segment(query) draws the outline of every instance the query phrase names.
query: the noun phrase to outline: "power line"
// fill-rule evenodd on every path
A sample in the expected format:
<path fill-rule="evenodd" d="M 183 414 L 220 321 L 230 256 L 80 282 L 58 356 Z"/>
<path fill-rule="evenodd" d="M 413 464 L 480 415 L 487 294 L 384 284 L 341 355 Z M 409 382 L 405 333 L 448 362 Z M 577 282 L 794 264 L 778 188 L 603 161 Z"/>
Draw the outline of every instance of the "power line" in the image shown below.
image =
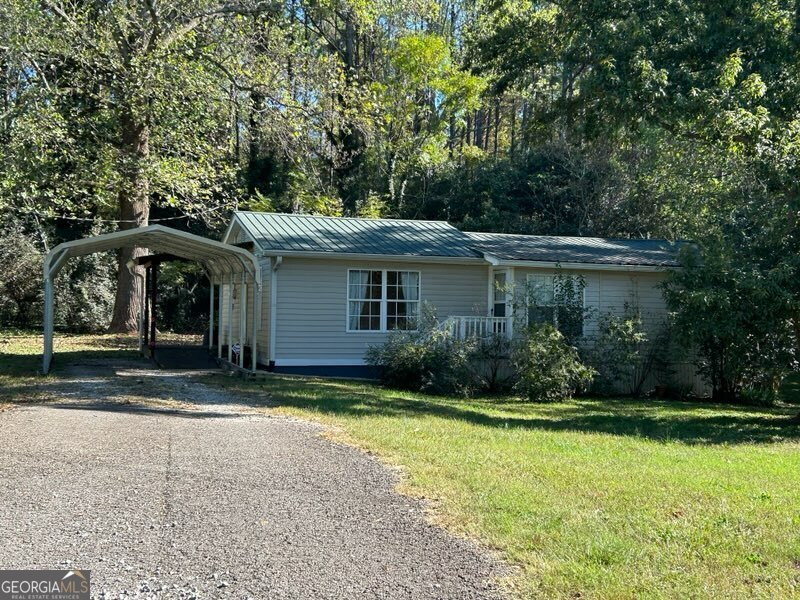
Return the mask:
<path fill-rule="evenodd" d="M 74 221 L 123 224 L 124 223 L 140 223 L 139 219 L 106 219 L 91 217 L 63 216 L 57 215 L 50 215 L 28 210 L 30 211 L 20 211 L 24 214 L 31 215 L 35 215 L 41 218 L 53 220 L 58 219 Z M 184 219 L 190 219 L 205 215 L 228 207 L 226 205 L 220 205 L 203 211 L 178 216 L 148 219 L 148 223 L 154 223 Z"/>

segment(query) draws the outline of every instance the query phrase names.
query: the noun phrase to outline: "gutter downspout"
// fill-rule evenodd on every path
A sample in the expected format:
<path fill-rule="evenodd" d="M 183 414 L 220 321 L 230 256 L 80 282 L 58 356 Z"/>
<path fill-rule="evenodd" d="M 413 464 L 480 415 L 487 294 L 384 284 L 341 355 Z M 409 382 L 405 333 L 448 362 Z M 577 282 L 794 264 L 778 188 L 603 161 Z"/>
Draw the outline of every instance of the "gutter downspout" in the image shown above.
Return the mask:
<path fill-rule="evenodd" d="M 278 274 L 277 272 L 283 261 L 283 256 L 280 255 L 275 257 L 271 267 L 270 280 L 270 311 L 269 334 L 269 362 L 268 366 L 270 371 L 274 370 L 276 358 L 276 343 L 277 321 L 277 292 Z"/>

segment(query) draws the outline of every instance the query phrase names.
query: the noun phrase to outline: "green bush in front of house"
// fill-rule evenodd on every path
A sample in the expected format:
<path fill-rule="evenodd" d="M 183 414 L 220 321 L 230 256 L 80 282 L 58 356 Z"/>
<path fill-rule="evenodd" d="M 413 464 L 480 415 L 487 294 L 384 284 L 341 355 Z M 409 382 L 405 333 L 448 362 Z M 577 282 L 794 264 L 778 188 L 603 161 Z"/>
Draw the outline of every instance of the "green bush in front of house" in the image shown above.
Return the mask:
<path fill-rule="evenodd" d="M 371 346 L 366 353 L 366 364 L 380 368 L 382 382 L 389 387 L 438 394 L 468 396 L 474 393 L 480 386 L 480 381 L 473 366 L 473 359 L 477 346 L 475 340 L 457 340 L 447 330 L 439 328 L 433 309 L 424 305 L 416 331 L 394 331 L 389 334 L 385 343 L 379 346 Z"/>
<path fill-rule="evenodd" d="M 393 331 L 382 345 L 370 347 L 366 354 L 366 363 L 380 369 L 382 382 L 389 387 L 435 394 L 469 396 L 479 392 L 513 390 L 528 401 L 541 402 L 556 401 L 571 397 L 574 393 L 588 389 L 595 374 L 594 370 L 581 362 L 577 349 L 569 343 L 562 333 L 550 324 L 532 325 L 511 343 L 500 335 L 482 339 L 457 339 L 448 328 L 439 325 L 432 308 L 424 306 L 416 331 Z"/>
<path fill-rule="evenodd" d="M 511 364 L 516 376 L 515 391 L 522 397 L 534 402 L 547 402 L 558 401 L 572 397 L 575 393 L 588 389 L 593 379 L 595 371 L 581 362 L 577 349 L 566 341 L 562 333 L 550 324 L 539 324 L 528 328 L 513 344 L 511 355 Z"/>

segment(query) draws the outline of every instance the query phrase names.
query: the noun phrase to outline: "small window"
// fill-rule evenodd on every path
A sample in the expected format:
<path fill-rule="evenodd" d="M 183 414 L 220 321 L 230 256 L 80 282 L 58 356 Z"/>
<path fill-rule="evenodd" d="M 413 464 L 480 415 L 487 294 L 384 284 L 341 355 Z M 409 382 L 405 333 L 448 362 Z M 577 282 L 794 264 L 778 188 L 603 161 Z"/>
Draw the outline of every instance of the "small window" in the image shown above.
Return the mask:
<path fill-rule="evenodd" d="M 495 317 L 507 317 L 507 272 L 495 272 L 494 277 L 493 302 L 492 315 Z"/>
<path fill-rule="evenodd" d="M 396 329 L 415 330 L 419 312 L 420 290 L 420 273 L 415 271 L 361 270 L 348 270 L 348 331 L 384 331 Z"/>

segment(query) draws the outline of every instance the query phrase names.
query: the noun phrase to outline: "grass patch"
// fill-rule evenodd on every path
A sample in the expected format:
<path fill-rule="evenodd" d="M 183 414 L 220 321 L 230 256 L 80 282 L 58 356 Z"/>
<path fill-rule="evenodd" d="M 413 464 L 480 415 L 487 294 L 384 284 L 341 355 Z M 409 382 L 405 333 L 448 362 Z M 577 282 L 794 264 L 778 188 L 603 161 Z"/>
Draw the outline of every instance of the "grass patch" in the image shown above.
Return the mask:
<path fill-rule="evenodd" d="M 508 399 L 457 400 L 391 391 L 374 385 L 341 381 L 278 377 L 257 381 L 212 377 L 207 382 L 225 386 L 272 410 L 333 425 L 335 435 L 404 468 L 406 492 L 436 500 L 435 518 L 454 530 L 482 541 L 522 568 L 511 584 L 520 597 L 607 598 L 767 598 L 800 596 L 800 426 L 790 420 L 798 406 L 769 409 L 683 402 L 579 399 L 559 404 L 531 405 Z M 135 337 L 108 335 L 88 336 L 56 335 L 54 373 L 40 377 L 41 334 L 0 330 L 0 404 L 41 399 L 38 384 L 60 378 L 60 366 L 86 358 L 137 356 Z M 794 377 L 783 390 L 787 401 L 799 398 L 800 378 Z"/>
<path fill-rule="evenodd" d="M 58 378 L 57 363 L 52 373 L 45 377 L 40 376 L 43 342 L 41 333 L 6 329 L 0 331 L 0 404 L 47 400 L 48 396 L 42 389 L 41 384 Z M 103 334 L 93 335 L 57 334 L 54 339 L 54 349 L 58 362 L 74 361 L 80 358 L 103 357 L 112 354 L 122 356 L 136 356 L 136 338 L 124 335 Z"/>
<path fill-rule="evenodd" d="M 275 377 L 262 381 L 224 380 L 221 384 L 285 414 L 314 419 L 336 427 L 336 435 L 404 468 L 406 491 L 437 500 L 436 518 L 456 531 L 479 539 L 522 568 L 511 584 L 521 597 L 601 598 L 786 597 L 800 594 L 800 451 L 800 428 L 788 418 L 797 411 L 679 402 L 580 399 L 559 404 L 533 405 L 506 399 L 462 401 L 387 390 L 373 385 L 338 381 Z"/>
<path fill-rule="evenodd" d="M 0 329 L 0 406 L 13 403 L 48 400 L 50 396 L 43 391 L 43 383 L 51 382 L 58 379 L 63 375 L 61 367 L 84 360 L 98 358 L 135 359 L 139 357 L 137 336 L 125 334 L 77 334 L 57 333 L 54 337 L 54 358 L 50 373 L 46 376 L 40 376 L 43 346 L 43 338 L 40 332 L 10 329 Z M 161 343 L 197 343 L 201 336 L 186 335 L 160 332 L 158 338 Z"/>

